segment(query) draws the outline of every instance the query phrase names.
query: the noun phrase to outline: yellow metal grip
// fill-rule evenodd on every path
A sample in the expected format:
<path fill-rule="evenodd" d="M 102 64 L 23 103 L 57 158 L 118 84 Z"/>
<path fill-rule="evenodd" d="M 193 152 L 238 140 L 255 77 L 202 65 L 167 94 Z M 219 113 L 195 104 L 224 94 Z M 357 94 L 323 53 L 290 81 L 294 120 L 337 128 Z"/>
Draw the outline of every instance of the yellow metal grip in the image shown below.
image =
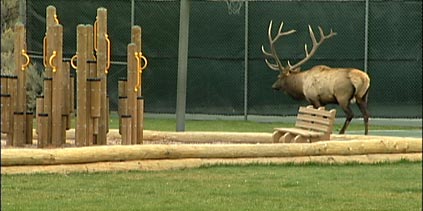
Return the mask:
<path fill-rule="evenodd" d="M 148 62 L 145 56 L 142 55 L 142 52 L 135 52 L 135 57 L 137 61 L 137 84 L 134 89 L 135 93 L 136 92 L 141 88 L 141 76 L 142 72 L 147 66 Z M 145 62 L 143 66 L 141 66 L 141 61 Z"/>
<path fill-rule="evenodd" d="M 137 61 L 137 83 L 134 89 L 134 92 L 137 92 L 141 86 L 141 71 L 142 73 L 141 67 L 141 63 L 139 55 L 138 51 L 137 53 L 136 51 L 134 55 Z"/>
<path fill-rule="evenodd" d="M 107 34 L 106 33 L 105 37 L 107 45 L 107 64 L 105 69 L 105 73 L 108 74 L 108 71 L 110 67 L 110 41 Z"/>
<path fill-rule="evenodd" d="M 59 24 L 59 20 L 57 14 L 54 14 L 54 19 L 56 24 Z"/>
<path fill-rule="evenodd" d="M 47 38 L 46 35 L 43 39 L 43 63 L 46 68 L 48 65 L 46 61 L 47 59 L 46 60 L 47 54 Z"/>
<path fill-rule="evenodd" d="M 95 46 L 93 46 L 95 51 L 97 51 L 97 33 L 98 23 L 97 19 L 94 23 L 93 32 L 93 45 Z"/>
<path fill-rule="evenodd" d="M 21 66 L 21 70 L 24 71 L 28 66 L 30 62 L 30 59 L 28 55 L 25 50 L 26 49 L 22 49 L 21 53 L 26 59 L 26 63 L 22 65 Z"/>
<path fill-rule="evenodd" d="M 144 64 L 145 65 L 140 68 L 141 70 L 140 71 L 144 70 L 147 66 L 148 62 L 146 57 L 145 56 L 144 57 L 140 51 L 139 54 L 138 54 L 141 59 L 143 60 Z"/>
<path fill-rule="evenodd" d="M 70 63 L 73 69 L 74 68 L 76 71 L 77 69 L 77 65 L 74 64 L 76 63 L 74 63 L 77 58 L 77 54 L 75 55 L 71 58 Z"/>
<path fill-rule="evenodd" d="M 57 71 L 57 67 L 55 65 L 54 67 L 53 61 L 54 59 L 57 55 L 56 51 L 53 51 L 53 53 L 49 60 L 49 64 L 52 68 L 52 72 L 55 73 Z"/>

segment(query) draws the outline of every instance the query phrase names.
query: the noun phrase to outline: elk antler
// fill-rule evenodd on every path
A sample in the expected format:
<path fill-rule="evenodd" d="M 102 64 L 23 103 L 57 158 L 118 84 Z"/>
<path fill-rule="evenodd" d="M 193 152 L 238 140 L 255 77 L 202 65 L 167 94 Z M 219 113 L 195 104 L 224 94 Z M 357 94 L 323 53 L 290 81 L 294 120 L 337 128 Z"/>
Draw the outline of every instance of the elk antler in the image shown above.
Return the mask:
<path fill-rule="evenodd" d="M 262 51 L 264 55 L 270 57 L 275 60 L 276 64 L 274 64 L 270 63 L 268 59 L 265 59 L 265 61 L 269 68 L 273 70 L 280 71 L 284 71 L 285 68 L 283 66 L 277 54 L 274 44 L 280 37 L 291 34 L 295 32 L 295 30 L 285 31 L 287 32 L 282 32 L 283 24 L 285 23 L 281 22 L 278 32 L 278 33 L 273 39 L 272 36 L 272 22 L 271 20 L 269 25 L 268 32 L 268 37 L 270 45 L 271 51 L 270 53 L 264 49 L 263 44 L 262 47 Z"/>
<path fill-rule="evenodd" d="M 320 32 L 320 40 L 317 42 L 313 31 L 310 25 L 308 25 L 309 29 L 310 37 L 312 41 L 313 46 L 310 52 L 308 51 L 307 44 L 305 44 L 305 51 L 306 57 L 300 61 L 297 64 L 293 65 L 292 66 L 288 60 L 289 71 L 299 71 L 299 67 L 309 60 L 315 53 L 316 51 L 319 47 L 326 39 L 330 38 L 335 35 L 337 34 L 331 30 L 333 29 L 331 29 L 329 34 L 327 35 L 325 35 L 321 27 L 319 25 L 318 28 Z"/>

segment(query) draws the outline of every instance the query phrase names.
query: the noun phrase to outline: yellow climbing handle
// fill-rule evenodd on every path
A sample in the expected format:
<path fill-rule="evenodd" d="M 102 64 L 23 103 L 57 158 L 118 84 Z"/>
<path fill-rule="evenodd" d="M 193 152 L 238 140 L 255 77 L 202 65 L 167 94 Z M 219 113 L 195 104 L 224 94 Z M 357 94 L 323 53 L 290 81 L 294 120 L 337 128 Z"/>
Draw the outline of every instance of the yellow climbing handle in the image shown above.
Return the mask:
<path fill-rule="evenodd" d="M 21 53 L 26 59 L 26 60 L 25 64 L 21 65 L 21 70 L 23 71 L 29 66 L 30 60 L 29 56 L 28 55 L 25 50 L 26 49 L 22 49 Z"/>
<path fill-rule="evenodd" d="M 46 61 L 47 59 L 46 60 L 47 56 L 47 38 L 46 35 L 43 39 L 43 63 L 46 68 L 48 65 Z"/>
<path fill-rule="evenodd" d="M 137 92 L 141 86 L 141 77 L 140 79 L 141 75 L 141 66 L 139 54 L 138 52 L 135 52 L 135 55 L 134 55 L 137 61 L 137 83 L 134 89 L 134 92 Z"/>
<path fill-rule="evenodd" d="M 147 58 L 141 54 L 143 53 L 141 52 L 135 52 L 135 57 L 137 61 L 137 83 L 134 89 L 135 93 L 136 92 L 141 88 L 141 79 L 142 71 L 147 67 L 148 63 Z M 144 65 L 142 67 L 141 64 L 142 60 L 144 63 Z"/>
<path fill-rule="evenodd" d="M 74 62 L 77 58 L 77 53 L 71 58 L 70 63 L 73 69 L 74 68 L 76 71 L 77 69 L 77 64 L 76 66 Z"/>
<path fill-rule="evenodd" d="M 138 55 L 143 61 L 144 62 L 144 66 L 141 67 L 140 70 L 141 71 L 145 69 L 147 67 L 148 63 L 147 58 L 145 56 L 144 57 L 140 51 Z"/>
<path fill-rule="evenodd" d="M 107 64 L 105 70 L 105 74 L 108 74 L 108 71 L 110 67 L 110 41 L 107 34 L 105 34 L 105 37 L 107 45 Z"/>
<path fill-rule="evenodd" d="M 97 33 L 98 23 L 97 19 L 94 23 L 93 32 L 93 45 L 95 46 L 93 46 L 95 51 L 97 51 Z"/>
<path fill-rule="evenodd" d="M 57 14 L 54 14 L 54 19 L 56 24 L 59 24 L 59 20 Z"/>
<path fill-rule="evenodd" d="M 55 65 L 54 67 L 53 61 L 54 59 L 57 55 L 56 51 L 53 51 L 53 53 L 49 60 L 49 64 L 52 68 L 52 72 L 55 73 L 57 71 L 57 67 Z"/>

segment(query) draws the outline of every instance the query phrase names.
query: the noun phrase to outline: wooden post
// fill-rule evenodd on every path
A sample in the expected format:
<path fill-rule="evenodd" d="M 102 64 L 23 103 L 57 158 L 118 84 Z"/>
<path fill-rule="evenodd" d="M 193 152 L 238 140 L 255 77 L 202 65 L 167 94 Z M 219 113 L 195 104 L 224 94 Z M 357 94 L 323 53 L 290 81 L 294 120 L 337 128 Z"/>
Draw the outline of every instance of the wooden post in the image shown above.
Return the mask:
<path fill-rule="evenodd" d="M 32 145 L 33 143 L 33 121 L 34 117 L 33 116 L 33 112 L 26 112 L 25 118 L 25 129 L 26 133 L 25 144 L 29 144 Z"/>
<path fill-rule="evenodd" d="M 143 138 L 144 120 L 144 97 L 140 96 L 138 97 L 137 98 L 137 122 L 136 122 L 138 130 L 137 131 L 138 134 L 137 135 L 138 138 L 136 144 L 142 144 L 143 142 Z"/>
<path fill-rule="evenodd" d="M 40 121 L 41 121 L 39 117 L 39 114 L 44 113 L 43 107 L 44 105 L 44 96 L 37 96 L 36 101 L 36 114 L 37 124 L 36 131 L 38 135 L 41 127 L 40 124 L 41 124 Z"/>
<path fill-rule="evenodd" d="M 137 108 L 137 95 L 139 91 L 137 88 L 137 78 L 138 80 L 137 66 L 138 62 L 135 53 L 137 53 L 136 48 L 137 47 L 134 43 L 130 43 L 129 45 L 128 43 L 127 62 L 128 62 L 127 67 L 127 94 L 128 100 L 127 105 L 128 113 L 131 117 L 131 139 L 129 144 L 135 144 L 137 139 L 137 123 L 136 125 L 137 119 L 136 121 L 137 115 L 136 116 Z"/>
<path fill-rule="evenodd" d="M 11 111 L 10 101 L 11 95 L 9 94 L 1 94 L 1 133 L 6 133 L 6 134 L 10 132 L 10 109 Z"/>
<path fill-rule="evenodd" d="M 64 78 L 64 74 L 62 62 L 62 47 L 63 45 L 62 40 L 63 32 L 63 28 L 60 24 L 56 24 L 51 27 L 52 34 L 52 38 L 49 43 L 51 45 L 55 48 L 52 55 L 49 60 L 49 64 L 52 68 L 52 118 L 52 128 L 54 128 L 52 131 L 52 145 L 58 147 L 65 143 L 63 139 L 62 141 L 64 131 L 62 130 L 63 126 L 63 122 L 62 117 L 64 109 L 64 92 L 63 88 Z"/>
<path fill-rule="evenodd" d="M 37 144 L 38 148 L 43 148 L 48 145 L 48 142 L 47 142 L 49 138 L 48 131 L 49 124 L 48 123 L 48 114 L 46 113 L 39 113 L 38 116 L 38 138 Z"/>
<path fill-rule="evenodd" d="M 45 77 L 43 82 L 44 84 L 44 101 L 43 99 L 44 105 L 42 111 L 47 114 L 45 118 L 47 119 L 45 124 L 48 126 L 45 126 L 46 130 L 46 141 L 45 146 L 51 145 L 52 144 L 51 139 L 51 129 L 52 131 L 51 122 L 51 118 L 52 112 L 51 114 L 52 102 L 52 78 L 50 77 Z"/>
<path fill-rule="evenodd" d="M 1 83 L 2 128 L 1 132 L 6 133 L 7 138 L 6 145 L 21 147 L 30 140 L 26 140 L 27 136 L 27 118 L 24 117 L 27 110 L 26 81 L 26 70 L 30 62 L 29 57 L 26 52 L 26 33 L 24 25 L 18 21 L 14 27 L 15 35 L 14 44 L 15 52 L 14 50 L 15 71 L 13 76 L 1 76 Z"/>
<path fill-rule="evenodd" d="M 66 130 L 70 128 L 70 104 L 69 100 L 70 90 L 70 72 L 69 63 L 63 61 L 62 55 L 63 47 L 63 26 L 60 24 L 56 14 L 56 8 L 50 5 L 46 9 L 46 33 L 44 38 L 43 55 L 43 62 L 45 67 L 44 90 L 44 97 L 42 109 L 42 112 L 48 115 L 37 115 L 37 118 L 42 118 L 47 126 L 42 125 L 47 130 L 46 134 L 42 134 L 46 137 L 46 144 L 42 146 L 49 146 L 58 147 L 66 143 Z M 36 121 L 40 124 L 41 119 Z"/>
<path fill-rule="evenodd" d="M 122 145 L 130 145 L 131 143 L 131 134 L 132 136 L 131 127 L 131 116 L 129 115 L 123 115 L 121 116 L 122 120 Z"/>
<path fill-rule="evenodd" d="M 6 145 L 13 146 L 14 146 L 14 121 L 14 113 L 16 109 L 17 103 L 17 95 L 18 79 L 16 75 L 15 75 L 8 77 L 8 81 L 7 84 L 8 88 L 7 88 L 10 94 L 10 103 L 9 118 L 10 116 L 9 123 L 10 129 L 8 134 L 7 135 L 7 140 Z"/>
<path fill-rule="evenodd" d="M 96 28 L 95 41 L 97 42 L 93 44 L 97 47 L 96 51 L 97 61 L 97 75 L 101 80 L 101 94 L 100 92 L 101 102 L 99 124 L 99 130 L 97 143 L 103 145 L 107 144 L 106 136 L 107 132 L 107 113 L 106 108 L 107 110 L 107 76 L 110 65 L 110 40 L 108 39 L 107 28 L 107 9 L 103 8 L 98 8 L 97 11 L 96 24 Z"/>
<path fill-rule="evenodd" d="M 144 101 L 142 95 L 142 70 L 145 68 L 147 60 L 142 54 L 141 49 L 141 27 L 137 26 L 133 26 L 131 30 L 131 42 L 127 48 L 127 80 L 119 80 L 119 115 L 122 116 L 124 112 L 123 111 L 127 112 L 127 115 L 131 116 L 131 137 L 130 144 L 142 144 L 143 134 L 143 123 Z M 124 135 L 123 120 L 119 119 L 119 132 L 122 136 Z"/>
<path fill-rule="evenodd" d="M 83 25 L 81 24 L 77 26 L 77 54 L 76 52 L 77 59 L 77 95 L 77 108 L 76 131 L 76 146 L 87 146 L 88 129 L 87 120 L 88 122 L 87 111 L 87 76 L 89 69 L 89 65 L 87 62 L 89 54 L 88 51 L 89 50 L 88 41 L 89 37 L 93 35 L 89 33 L 89 28 L 93 28 L 88 25 Z"/>
<path fill-rule="evenodd" d="M 23 147 L 25 142 L 25 126 L 26 128 L 25 119 L 25 113 L 23 112 L 17 112 L 15 111 L 13 116 L 14 120 L 13 131 L 13 139 L 12 146 L 21 147 Z"/>

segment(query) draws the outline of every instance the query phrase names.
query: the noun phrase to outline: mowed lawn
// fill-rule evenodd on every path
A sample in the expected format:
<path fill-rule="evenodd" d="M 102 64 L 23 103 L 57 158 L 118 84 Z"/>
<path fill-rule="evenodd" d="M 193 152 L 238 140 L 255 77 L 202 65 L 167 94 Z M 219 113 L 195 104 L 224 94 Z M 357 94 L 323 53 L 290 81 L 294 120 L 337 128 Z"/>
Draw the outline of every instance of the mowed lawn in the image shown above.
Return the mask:
<path fill-rule="evenodd" d="M 31 175 L 2 175 L 2 197 L 1 206 L 2 210 L 145 210 L 254 210 L 320 210 L 324 211 L 341 210 L 367 210 L 418 211 L 422 210 L 422 163 L 402 161 L 397 163 L 385 164 L 348 164 L 344 165 L 316 164 L 305 164 L 229 166 L 215 166 L 192 169 L 169 171 L 143 172 L 138 171 L 106 173 L 39 174 Z"/>

